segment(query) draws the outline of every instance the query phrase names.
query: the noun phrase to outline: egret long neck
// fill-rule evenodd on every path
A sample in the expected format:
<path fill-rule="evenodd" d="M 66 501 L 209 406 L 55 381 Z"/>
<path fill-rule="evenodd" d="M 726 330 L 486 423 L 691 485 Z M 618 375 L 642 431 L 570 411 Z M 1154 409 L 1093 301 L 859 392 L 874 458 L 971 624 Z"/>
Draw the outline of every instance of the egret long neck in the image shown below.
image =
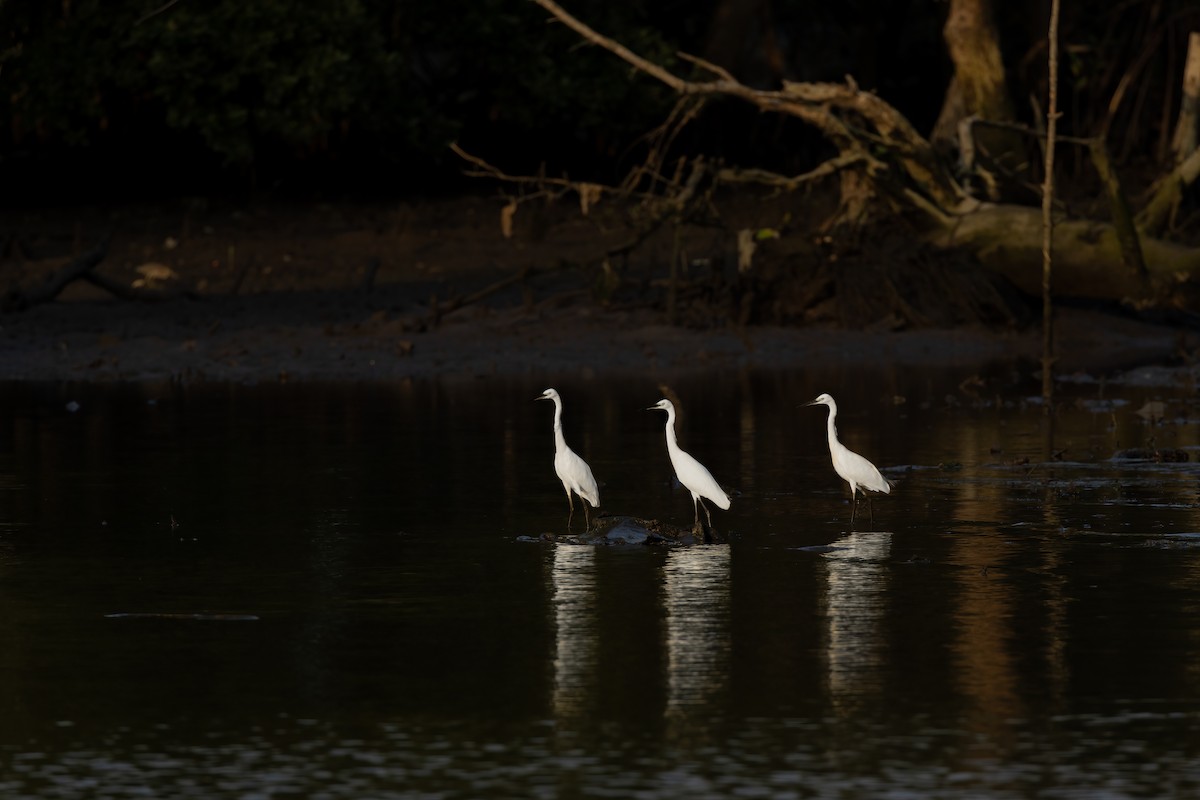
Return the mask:
<path fill-rule="evenodd" d="M 836 442 L 838 442 L 837 431 L 835 424 L 835 419 L 837 411 L 835 406 L 830 406 L 827 422 L 828 434 L 829 442 L 831 446 Z"/>
<path fill-rule="evenodd" d="M 561 419 L 562 417 L 562 406 L 561 402 L 558 398 L 554 398 L 555 410 L 553 428 L 555 440 L 556 451 L 561 451 L 566 449 L 565 438 L 563 434 Z"/>
<path fill-rule="evenodd" d="M 675 451 L 679 450 L 675 429 L 675 413 L 673 409 L 668 409 L 667 414 L 667 421 L 665 426 L 667 445 L 669 451 Z"/>

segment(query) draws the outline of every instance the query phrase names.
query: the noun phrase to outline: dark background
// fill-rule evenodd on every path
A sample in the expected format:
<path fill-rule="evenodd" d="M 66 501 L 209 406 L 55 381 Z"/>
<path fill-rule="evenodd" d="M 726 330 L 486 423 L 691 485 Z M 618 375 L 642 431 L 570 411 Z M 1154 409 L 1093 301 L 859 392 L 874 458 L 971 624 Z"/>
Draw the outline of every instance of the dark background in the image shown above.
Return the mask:
<path fill-rule="evenodd" d="M 555 23 L 538 6 L 519 0 L 292 0 L 264 1 L 6 0 L 0 3 L 0 176 L 7 204 L 115 201 L 191 195 L 264 195 L 300 199 L 428 197 L 464 191 L 472 186 L 447 144 L 453 141 L 511 173 L 547 172 L 598 181 L 616 181 L 641 157 L 640 138 L 662 121 L 674 100 L 669 91 Z M 931 130 L 952 73 L 941 32 L 949 4 L 935 0 L 855 0 L 827 4 L 797 0 L 610 2 L 574 0 L 566 8 L 593 27 L 683 74 L 695 74 L 674 55 L 679 50 L 708 57 L 753 87 L 776 87 L 780 80 L 839 81 L 848 75 L 897 106 L 923 133 Z M 1109 144 L 1123 170 L 1147 167 L 1163 159 L 1175 116 L 1187 33 L 1200 23 L 1197 3 L 1138 0 L 1122 3 L 1063 4 L 1062 134 L 1091 135 L 1103 125 L 1113 93 L 1123 79 L 1128 87 L 1109 128 Z M 737 163 L 786 171 L 810 168 L 826 146 L 799 123 L 766 116 L 735 101 L 713 103 L 676 145 L 681 152 L 703 152 Z M 1046 2 L 1019 0 L 995 5 L 1014 106 L 1021 120 L 1032 122 L 1031 97 L 1044 104 Z M 1069 158 L 1062 165 L 1068 179 L 1075 167 Z"/>

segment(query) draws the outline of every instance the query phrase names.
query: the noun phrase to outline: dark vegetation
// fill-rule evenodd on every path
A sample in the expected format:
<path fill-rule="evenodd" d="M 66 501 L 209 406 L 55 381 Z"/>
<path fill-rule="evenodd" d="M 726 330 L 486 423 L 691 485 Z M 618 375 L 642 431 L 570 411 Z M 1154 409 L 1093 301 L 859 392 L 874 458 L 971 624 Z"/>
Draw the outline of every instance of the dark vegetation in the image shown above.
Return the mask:
<path fill-rule="evenodd" d="M 573 0 L 567 11 L 598 31 L 693 84 L 712 80 L 713 70 L 686 58 L 690 53 L 729 73 L 746 90 L 771 92 L 783 85 L 849 87 L 847 95 L 820 110 L 851 132 L 841 141 L 806 120 L 718 90 L 694 104 L 558 23 L 530 1 L 281 0 L 277 2 L 85 0 L 0 0 L 0 178 L 8 206 L 195 196 L 414 199 L 501 188 L 510 202 L 540 194 L 537 184 L 485 183 L 463 176 L 464 163 L 449 143 L 511 176 L 562 176 L 612 187 L 626 183 L 624 225 L 670 232 L 691 225 L 740 229 L 734 209 L 791 193 L 809 196 L 814 212 L 787 225 L 748 222 L 766 233 L 753 275 L 736 274 L 728 262 L 709 278 L 672 281 L 672 316 L 782 322 L 822 319 L 900 327 L 977 320 L 1008 326 L 1028 319 L 1021 293 L 1025 255 L 989 262 L 993 236 L 1022 225 L 976 221 L 975 238 L 948 251 L 944 231 L 961 227 L 917 218 L 930 211 L 896 201 L 904 192 L 927 193 L 928 186 L 881 181 L 871 170 L 837 169 L 821 180 L 746 189 L 716 180 L 725 167 L 796 177 L 856 149 L 895 175 L 911 144 L 878 132 L 878 119 L 849 105 L 868 94 L 880 98 L 915 129 L 960 197 L 1033 208 L 1038 202 L 1048 3 L 1036 0 L 1006 2 L 727 0 L 619 3 Z M 1059 133 L 1079 141 L 1060 146 L 1059 215 L 1086 225 L 1068 241 L 1104 238 L 1092 224 L 1114 222 L 1104 182 L 1084 141 L 1101 141 L 1130 205 L 1142 209 L 1181 156 L 1174 144 L 1190 32 L 1200 28 L 1200 7 L 1186 0 L 1131 0 L 1109 4 L 1064 4 Z M 1003 84 L 1000 105 L 979 104 L 955 115 L 954 88 L 968 67 L 948 44 L 947 15 L 962 5 L 982 8 L 1000 49 Z M 1166 262 L 1148 263 L 1150 279 L 1098 281 L 1095 301 L 1191 312 L 1188 282 L 1151 278 L 1193 269 L 1172 249 Z M 1195 188 L 1188 182 L 1142 233 L 1175 245 L 1200 239 Z M 964 165 L 953 131 L 968 112 L 1008 127 L 981 129 L 977 142 L 985 168 Z M 669 214 L 650 209 L 647 193 L 674 203 L 700 157 L 707 170 L 692 203 Z M 599 251 L 592 267 L 621 273 L 621 258 Z M 661 179 L 627 183 L 632 170 L 649 164 Z M 1119 273 L 1120 253 L 1100 270 Z"/>
<path fill-rule="evenodd" d="M 170 192 L 329 188 L 387 193 L 442 191 L 448 184 L 461 189 L 461 162 L 445 148 L 452 141 L 511 172 L 568 171 L 580 179 L 614 180 L 639 157 L 637 138 L 659 124 L 674 101 L 669 91 L 632 75 L 627 66 L 580 40 L 532 4 L 507 0 L 372 2 L 368 0 L 279 0 L 275 2 L 91 0 L 58 3 L 6 0 L 0 6 L 0 163 L 8 186 L 64 199 L 54 180 L 110 171 L 124 188 L 147 184 Z M 933 129 L 952 70 L 941 35 L 947 7 L 944 0 L 858 0 L 842 4 L 758 0 L 732 24 L 723 20 L 723 2 L 612 3 L 578 0 L 569 9 L 597 29 L 666 66 L 678 65 L 678 50 L 716 59 L 749 86 L 772 88 L 781 80 L 839 81 L 848 75 L 901 110 L 919 131 Z M 1065 4 L 1063 30 L 1068 69 L 1064 81 L 1064 133 L 1085 136 L 1107 127 L 1116 160 L 1126 169 L 1149 169 L 1168 155 L 1188 32 L 1200 25 L 1200 12 L 1193 3 L 1137 0 L 1120 4 Z M 828 147 L 801 126 L 728 101 L 713 106 L 678 147 L 737 163 L 801 172 Z M 1030 97 L 1044 97 L 1045 3 L 1020 0 L 995 5 L 1016 117 L 1031 123 Z M 1095 185 L 1084 153 L 1071 153 L 1063 177 L 1080 181 L 1078 197 L 1088 197 Z M 1119 87 L 1125 96 L 1110 119 L 1109 106 Z"/>

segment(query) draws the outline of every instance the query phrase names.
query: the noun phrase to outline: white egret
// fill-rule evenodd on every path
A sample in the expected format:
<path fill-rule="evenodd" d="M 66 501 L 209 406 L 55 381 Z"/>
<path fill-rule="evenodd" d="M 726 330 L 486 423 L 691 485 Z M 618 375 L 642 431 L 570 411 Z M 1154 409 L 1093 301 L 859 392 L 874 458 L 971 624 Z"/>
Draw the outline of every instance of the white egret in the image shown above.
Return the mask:
<path fill-rule="evenodd" d="M 588 504 L 598 508 L 600 500 L 597 483 L 588 464 L 567 445 L 563 434 L 561 421 L 563 407 L 559 393 L 551 387 L 534 400 L 552 400 L 555 406 L 553 429 L 555 440 L 555 452 L 554 467 L 568 497 L 569 507 L 568 530 L 570 530 L 573 514 L 573 504 L 572 493 L 579 495 L 585 514 L 585 530 L 590 529 L 590 521 L 588 515 Z"/>
<path fill-rule="evenodd" d="M 870 498 L 866 494 L 866 489 L 889 494 L 892 485 L 870 461 L 841 444 L 838 438 L 835 423 L 837 412 L 836 402 L 829 394 L 824 393 L 805 405 L 825 405 L 829 407 L 827 424 L 828 432 L 828 442 L 833 466 L 837 474 L 849 484 L 852 492 L 852 522 L 856 511 L 858 490 L 862 490 L 870 508 Z"/>
<path fill-rule="evenodd" d="M 708 499 L 725 511 L 730 507 L 730 499 L 705 467 L 678 446 L 675 430 L 676 409 L 670 400 L 663 399 L 646 410 L 663 410 L 668 413 L 665 428 L 668 453 L 678 480 L 692 495 L 695 515 L 694 530 L 700 529 L 699 508 L 704 508 L 710 529 L 712 528 L 711 515 L 702 499 Z"/>

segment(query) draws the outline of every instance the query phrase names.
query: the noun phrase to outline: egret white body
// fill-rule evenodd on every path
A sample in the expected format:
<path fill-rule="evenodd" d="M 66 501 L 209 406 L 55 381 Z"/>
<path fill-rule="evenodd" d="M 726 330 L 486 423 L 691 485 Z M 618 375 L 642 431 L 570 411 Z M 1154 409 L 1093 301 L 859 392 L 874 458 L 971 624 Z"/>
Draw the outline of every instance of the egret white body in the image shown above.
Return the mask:
<path fill-rule="evenodd" d="M 702 499 L 708 499 L 722 509 L 727 510 L 731 503 L 729 498 L 707 469 L 691 455 L 681 449 L 678 444 L 675 429 L 676 411 L 670 400 L 663 399 L 646 410 L 663 410 L 668 413 L 665 428 L 668 453 L 678 480 L 692 495 L 695 515 L 694 528 L 700 529 L 699 509 L 704 507 L 710 530 L 712 526 L 710 513 Z"/>
<path fill-rule="evenodd" d="M 555 441 L 555 452 L 554 467 L 567 495 L 569 504 L 568 531 L 573 519 L 573 501 L 572 494 L 579 495 L 585 514 L 585 530 L 589 528 L 588 504 L 597 509 L 600 501 L 598 485 L 588 464 L 567 445 L 562 429 L 562 416 L 563 406 L 559 393 L 551 387 L 534 400 L 552 400 L 555 406 L 553 429 Z"/>
<path fill-rule="evenodd" d="M 806 405 L 825 405 L 829 407 L 827 425 L 828 441 L 832 463 L 836 473 L 849 484 L 852 494 L 852 521 L 855 515 L 858 491 L 862 490 L 865 497 L 867 490 L 889 494 L 891 489 L 891 482 L 884 478 L 876 467 L 864 457 L 850 450 L 839 441 L 835 424 L 837 405 L 833 398 L 827 393 L 823 393 Z"/>

